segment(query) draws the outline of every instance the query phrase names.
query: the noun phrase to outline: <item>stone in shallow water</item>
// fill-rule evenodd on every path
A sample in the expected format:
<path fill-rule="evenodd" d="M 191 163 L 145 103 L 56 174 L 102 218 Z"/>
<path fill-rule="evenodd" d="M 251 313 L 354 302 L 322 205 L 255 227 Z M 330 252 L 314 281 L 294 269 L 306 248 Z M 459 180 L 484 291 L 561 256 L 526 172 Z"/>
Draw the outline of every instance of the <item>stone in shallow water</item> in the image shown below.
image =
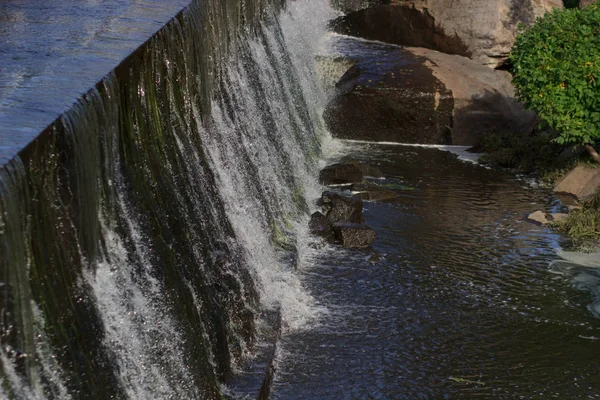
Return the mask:
<path fill-rule="evenodd" d="M 600 168 L 592 168 L 584 166 L 578 166 L 571 171 L 564 177 L 558 181 L 554 188 L 555 193 L 572 196 L 579 200 L 585 201 L 593 197 L 600 187 Z"/>
<path fill-rule="evenodd" d="M 554 213 L 550 214 L 551 217 L 553 222 L 559 222 L 559 223 L 564 221 L 568 218 L 568 214 L 564 213 Z"/>
<path fill-rule="evenodd" d="M 362 172 L 364 177 L 369 177 L 379 179 L 381 179 L 385 177 L 383 173 L 377 168 L 367 163 L 356 160 L 352 158 L 344 158 L 342 163 L 353 165 L 357 168 Z"/>
<path fill-rule="evenodd" d="M 377 236 L 377 232 L 364 224 L 344 223 L 338 223 L 334 225 L 335 238 L 342 246 L 348 247 L 363 248 L 372 245 Z"/>
<path fill-rule="evenodd" d="M 321 171 L 319 177 L 319 182 L 324 185 L 334 185 L 356 183 L 362 182 L 363 178 L 363 172 L 355 165 L 347 163 L 338 163 L 327 166 Z"/>
<path fill-rule="evenodd" d="M 550 223 L 550 221 L 547 214 L 542 211 L 538 210 L 530 214 L 526 219 L 530 222 L 535 223 L 543 225 Z"/>
<path fill-rule="evenodd" d="M 321 199 L 321 203 L 324 213 L 328 220 L 335 224 L 348 222 L 353 223 L 362 223 L 363 219 L 362 215 L 363 203 L 361 199 L 352 195 L 344 195 L 337 192 L 323 192 Z"/>
<path fill-rule="evenodd" d="M 309 222 L 309 228 L 311 232 L 316 235 L 324 238 L 329 241 L 334 241 L 334 236 L 333 225 L 326 216 L 321 213 L 317 211 L 311 215 L 311 218 Z"/>

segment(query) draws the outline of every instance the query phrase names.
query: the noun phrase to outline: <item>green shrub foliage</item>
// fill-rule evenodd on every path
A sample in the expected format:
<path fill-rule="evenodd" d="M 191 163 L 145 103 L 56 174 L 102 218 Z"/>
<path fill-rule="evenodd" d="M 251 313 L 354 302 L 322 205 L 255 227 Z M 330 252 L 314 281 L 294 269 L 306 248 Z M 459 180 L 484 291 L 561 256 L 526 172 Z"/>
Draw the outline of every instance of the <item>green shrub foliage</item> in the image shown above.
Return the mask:
<path fill-rule="evenodd" d="M 513 65 L 513 81 L 517 97 L 524 102 L 526 107 L 537 112 L 548 124 L 560 134 L 555 140 L 558 144 L 600 144 L 600 4 L 595 4 L 583 9 L 571 9 L 555 10 L 541 18 L 529 29 L 520 33 L 510 54 L 510 59 Z"/>

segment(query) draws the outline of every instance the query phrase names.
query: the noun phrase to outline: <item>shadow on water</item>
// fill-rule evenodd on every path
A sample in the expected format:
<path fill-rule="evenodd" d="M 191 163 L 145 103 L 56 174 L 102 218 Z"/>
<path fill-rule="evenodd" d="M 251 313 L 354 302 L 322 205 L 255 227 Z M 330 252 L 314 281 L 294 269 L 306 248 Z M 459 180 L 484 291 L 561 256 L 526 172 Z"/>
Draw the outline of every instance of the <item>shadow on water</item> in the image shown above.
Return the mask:
<path fill-rule="evenodd" d="M 316 255 L 315 267 L 303 271 L 307 284 L 315 297 L 331 311 L 317 330 L 304 335 L 290 335 L 284 339 L 283 371 L 275 384 L 276 399 L 423 398 L 578 398 L 599 396 L 600 386 L 598 382 L 600 348 L 597 343 L 600 325 L 586 307 L 600 280 L 596 270 L 591 268 L 566 279 L 552 272 L 550 265 L 557 257 L 555 251 L 562 239 L 547 229 L 524 222 L 525 216 L 534 209 L 551 210 L 559 206 L 549 192 L 532 188 L 524 181 L 500 172 L 459 161 L 452 154 L 433 149 L 399 146 L 352 144 L 345 150 L 353 156 L 376 165 L 387 177 L 379 183 L 397 190 L 398 200 L 385 203 L 365 203 L 366 222 L 380 233 L 372 251 L 355 251 L 326 248 Z"/>

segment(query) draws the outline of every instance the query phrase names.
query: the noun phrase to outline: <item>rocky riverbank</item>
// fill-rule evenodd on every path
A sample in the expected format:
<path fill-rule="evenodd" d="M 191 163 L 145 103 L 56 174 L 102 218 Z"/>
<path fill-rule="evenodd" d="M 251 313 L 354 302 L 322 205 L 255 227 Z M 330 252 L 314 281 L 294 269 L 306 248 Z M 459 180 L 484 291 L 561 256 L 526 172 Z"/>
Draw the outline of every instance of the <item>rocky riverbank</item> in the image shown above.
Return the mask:
<path fill-rule="evenodd" d="M 336 0 L 335 4 L 346 14 L 331 22 L 332 29 L 341 34 L 374 40 L 379 42 L 357 40 L 346 46 L 352 39 L 341 37 L 337 40 L 351 50 L 333 60 L 341 77 L 334 85 L 336 90 L 324 112 L 325 122 L 335 138 L 387 142 L 473 146 L 473 150 L 491 153 L 482 159 L 496 166 L 514 168 L 522 172 L 546 176 L 548 180 L 556 180 L 578 164 L 578 148 L 569 148 L 550 142 L 556 134 L 541 125 L 538 117 L 517 101 L 508 68 L 507 58 L 518 31 L 519 24 L 529 25 L 550 10 L 564 7 L 561 0 L 483 1 L 376 0 L 368 1 Z M 590 183 L 600 176 L 594 168 L 587 168 L 584 174 L 577 168 L 557 185 L 555 192 L 562 196 L 565 212 L 571 206 L 571 216 L 542 216 L 542 221 L 577 236 L 570 226 L 581 224 L 574 221 L 590 209 L 590 202 L 600 185 Z M 346 184 L 346 192 L 357 191 L 352 196 L 367 200 L 386 199 L 386 194 L 373 190 L 373 184 L 359 182 L 354 177 L 363 174 L 354 165 L 329 166 L 321 173 L 325 184 Z M 339 243 L 344 241 L 328 227 L 326 236 Z M 584 234 L 597 240 L 596 229 L 594 224 Z M 334 174 L 344 173 L 348 182 L 341 182 Z M 327 218 L 325 213 L 314 220 L 323 222 Z"/>

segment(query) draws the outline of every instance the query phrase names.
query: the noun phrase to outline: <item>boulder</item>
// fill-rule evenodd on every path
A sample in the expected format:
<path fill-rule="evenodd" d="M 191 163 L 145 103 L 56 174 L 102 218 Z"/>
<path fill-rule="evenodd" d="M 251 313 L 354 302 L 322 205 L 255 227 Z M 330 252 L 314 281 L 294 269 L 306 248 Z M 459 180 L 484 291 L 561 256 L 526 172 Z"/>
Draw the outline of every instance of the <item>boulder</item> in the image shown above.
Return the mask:
<path fill-rule="evenodd" d="M 352 0 L 337 0 L 343 4 L 348 1 L 348 6 L 339 6 L 345 10 L 357 10 L 335 20 L 332 25 L 336 32 L 405 46 L 424 47 L 441 51 L 446 53 L 466 56 L 474 59 L 479 63 L 493 67 L 501 66 L 506 60 L 516 37 L 519 24 L 530 25 L 539 17 L 554 8 L 563 8 L 562 0 L 390 0 L 388 4 L 368 3 L 370 8 L 360 9 L 349 4 Z"/>
<path fill-rule="evenodd" d="M 523 134 L 530 133 L 536 122 L 536 114 L 525 110 L 514 98 L 514 90 L 507 72 L 487 68 L 465 57 L 446 54 L 423 48 L 387 48 L 378 44 L 361 44 L 360 46 L 371 46 L 361 54 L 365 54 L 339 83 L 345 89 L 327 105 L 324 115 L 328 127 L 334 137 L 363 140 L 390 142 L 476 146 L 480 144 L 484 135 L 491 133 L 514 132 Z"/>
<path fill-rule="evenodd" d="M 452 94 L 454 107 L 452 113 L 453 120 L 451 130 L 452 144 L 473 146 L 479 144 L 483 136 L 488 133 L 507 132 L 523 134 L 530 134 L 537 122 L 537 115 L 533 112 L 525 110 L 523 105 L 514 98 L 515 94 L 510 75 L 507 71 L 492 70 L 477 64 L 467 58 L 454 55 L 450 55 L 422 48 L 410 48 L 406 49 L 416 56 L 426 58 L 425 65 L 431 69 L 435 77 L 441 81 Z"/>
<path fill-rule="evenodd" d="M 335 185 L 357 183 L 362 182 L 363 178 L 363 172 L 357 166 L 350 163 L 337 163 L 328 166 L 321 170 L 319 176 L 319 182 L 324 185 Z"/>
<path fill-rule="evenodd" d="M 375 241 L 377 234 L 374 230 L 363 224 L 339 223 L 334 225 L 334 229 L 336 240 L 342 245 L 346 247 L 362 248 L 370 246 Z"/>
<path fill-rule="evenodd" d="M 339 83 L 340 94 L 327 104 L 324 116 L 328 128 L 334 137 L 349 139 L 389 142 L 436 144 L 451 144 L 450 127 L 452 122 L 453 99 L 450 91 L 433 75 L 433 71 L 425 65 L 425 60 L 403 49 L 383 47 L 379 45 L 363 43 L 365 57 L 349 70 Z"/>
<path fill-rule="evenodd" d="M 344 75 L 348 70 L 356 64 L 356 60 L 350 59 L 350 58 L 337 55 L 335 56 L 320 55 L 315 58 L 316 64 L 316 71 L 322 86 L 327 94 L 334 92 L 336 84 Z"/>
<path fill-rule="evenodd" d="M 541 211 L 535 211 L 535 212 L 528 215 L 527 220 L 530 222 L 536 223 L 537 224 L 546 225 L 550 223 L 549 217 L 548 216 L 545 212 Z"/>
<path fill-rule="evenodd" d="M 559 223 L 563 222 L 567 219 L 569 215 L 565 213 L 551 213 L 550 216 L 553 222 L 557 222 Z"/>
<path fill-rule="evenodd" d="M 311 232 L 316 235 L 324 238 L 329 241 L 334 241 L 334 234 L 333 225 L 326 216 L 320 212 L 316 212 L 311 215 L 309 223 L 309 228 Z"/>
<path fill-rule="evenodd" d="M 383 173 L 377 168 L 369 164 L 364 162 L 358 161 L 350 157 L 343 158 L 343 164 L 349 164 L 353 165 L 357 168 L 362 172 L 364 177 L 368 178 L 381 179 L 385 177 Z"/>
<path fill-rule="evenodd" d="M 321 203 L 324 214 L 333 224 L 338 223 L 344 223 L 348 222 L 353 223 L 362 223 L 363 219 L 362 215 L 363 203 L 361 199 L 352 195 L 345 195 L 334 192 L 323 192 L 321 199 Z"/>
<path fill-rule="evenodd" d="M 579 8 L 583 8 L 588 6 L 592 4 L 597 2 L 599 0 L 580 0 L 579 7 Z"/>
<path fill-rule="evenodd" d="M 600 188 L 600 168 L 593 168 L 585 166 L 577 166 L 557 182 L 554 188 L 554 193 L 571 196 L 580 201 L 585 201 L 589 200 L 597 193 Z"/>

